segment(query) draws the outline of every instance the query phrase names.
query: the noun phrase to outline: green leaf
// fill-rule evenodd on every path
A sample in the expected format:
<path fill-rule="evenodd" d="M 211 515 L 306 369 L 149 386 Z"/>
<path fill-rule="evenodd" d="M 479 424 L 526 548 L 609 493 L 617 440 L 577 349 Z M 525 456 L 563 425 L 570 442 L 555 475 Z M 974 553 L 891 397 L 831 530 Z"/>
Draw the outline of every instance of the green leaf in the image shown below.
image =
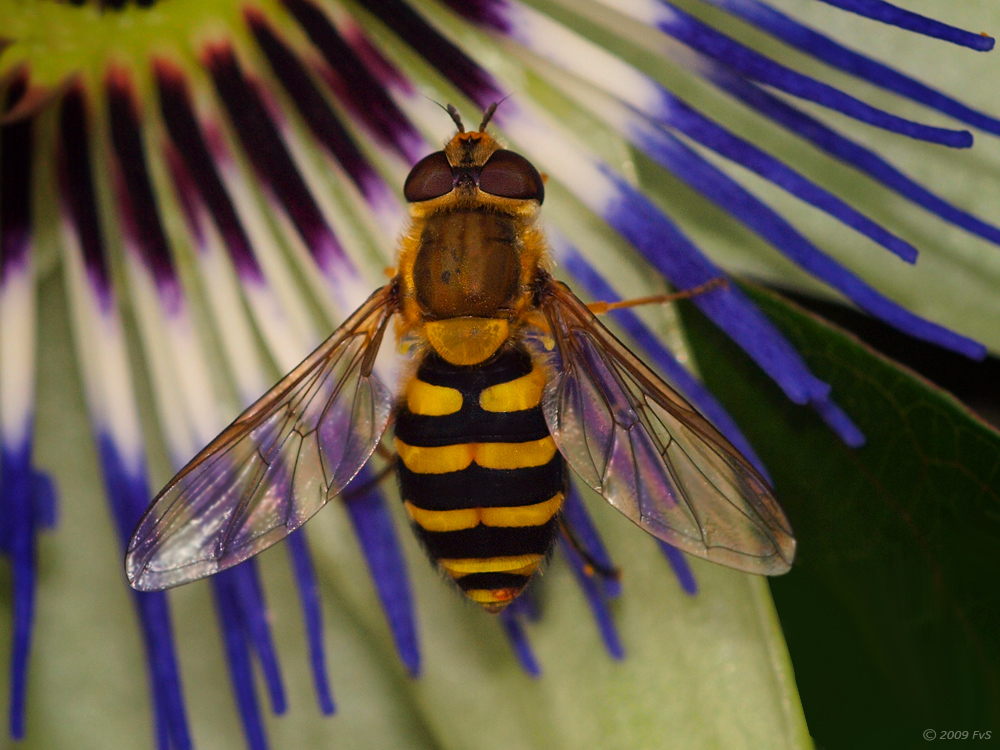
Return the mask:
<path fill-rule="evenodd" d="M 857 340 L 771 294 L 753 289 L 749 292 L 801 352 L 814 372 L 833 386 L 833 397 L 867 435 L 867 446 L 856 451 L 845 447 L 809 408 L 792 405 L 747 357 L 687 305 L 684 315 L 705 381 L 738 421 L 772 473 L 778 497 L 788 512 L 799 543 L 799 554 L 791 573 L 771 582 L 811 732 L 822 747 L 919 747 L 923 730 L 996 730 L 1000 723 L 1000 648 L 996 628 L 1000 618 L 1000 593 L 995 582 L 1000 556 L 1000 436 L 947 394 L 862 345 Z"/>

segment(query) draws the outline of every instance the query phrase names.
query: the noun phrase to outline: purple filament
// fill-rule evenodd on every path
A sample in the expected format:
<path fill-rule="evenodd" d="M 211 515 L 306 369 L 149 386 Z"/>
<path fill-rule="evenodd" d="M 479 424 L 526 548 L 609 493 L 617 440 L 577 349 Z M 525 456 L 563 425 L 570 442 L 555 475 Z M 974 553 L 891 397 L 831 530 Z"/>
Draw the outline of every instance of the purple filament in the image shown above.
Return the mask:
<path fill-rule="evenodd" d="M 359 541 L 401 659 L 411 676 L 418 676 L 421 669 L 421 660 L 417 636 L 413 598 L 404 560 L 394 525 L 385 502 L 377 488 L 371 487 L 355 495 L 349 489 L 341 496 Z M 371 471 L 363 469 L 351 483 L 361 488 L 372 479 Z"/>
<path fill-rule="evenodd" d="M 657 542 L 660 549 L 668 561 L 672 570 L 682 589 L 688 594 L 692 596 L 698 594 L 698 587 L 697 582 L 683 552 L 682 552 L 671 545 L 658 539 Z"/>
<path fill-rule="evenodd" d="M 237 601 L 236 584 L 232 579 L 237 567 L 219 573 L 211 579 L 221 626 L 228 667 L 245 736 L 250 750 L 267 750 L 268 745 L 255 690 L 250 648 L 242 622 L 242 608 Z"/>
<path fill-rule="evenodd" d="M 244 12 L 249 26 L 275 74 L 291 98 L 316 139 L 342 167 L 347 175 L 367 199 L 379 198 L 388 192 L 388 188 L 359 149 L 329 104 L 317 88 L 304 66 L 266 20 L 263 14 L 253 8 L 246 8 Z"/>
<path fill-rule="evenodd" d="M 798 135 L 839 160 L 855 168 L 946 221 L 962 228 L 995 244 L 1000 244 L 1000 229 L 952 205 L 906 176 L 873 151 L 843 136 L 816 119 L 719 65 L 715 66 L 705 74 L 709 80 L 759 113 Z"/>
<path fill-rule="evenodd" d="M 663 88 L 650 81 L 658 90 L 663 104 L 647 114 L 657 120 L 679 130 L 692 139 L 751 170 L 869 237 L 909 262 L 916 258 L 916 249 L 858 212 L 830 193 L 747 141 L 736 136 L 712 121 Z M 795 47 L 851 74 L 881 86 L 990 132 L 1000 132 L 1000 121 L 973 110 L 883 65 L 840 46 L 828 38 L 805 27 L 757 0 L 705 0 L 756 25 Z M 496 0 L 481 0 L 472 3 L 445 0 L 448 6 L 467 19 L 505 35 L 510 35 L 513 28 L 508 17 L 512 11 L 509 3 Z"/>
<path fill-rule="evenodd" d="M 286 699 L 275 647 L 270 628 L 256 561 L 249 559 L 246 563 L 231 569 L 231 573 L 228 577 L 232 582 L 235 595 L 232 600 L 236 605 L 241 624 L 248 642 L 257 656 L 265 681 L 271 703 L 272 711 L 279 715 L 285 713 L 287 706 Z"/>
<path fill-rule="evenodd" d="M 598 627 L 602 639 L 610 655 L 616 659 L 624 659 L 624 650 L 612 614 L 608 605 L 609 600 L 602 586 L 598 583 L 597 575 L 588 571 L 588 566 L 573 547 L 564 538 L 560 537 L 561 547 L 567 558 L 574 575 L 584 594 Z"/>
<path fill-rule="evenodd" d="M 187 750 L 192 747 L 178 665 L 173 643 L 173 630 L 166 592 L 132 592 L 145 642 L 160 750 L 172 747 L 178 750 Z M 151 495 L 145 473 L 137 475 L 126 468 L 121 452 L 110 435 L 98 433 L 97 439 L 105 487 L 122 548 L 124 549 L 146 506 Z"/>
<path fill-rule="evenodd" d="M 143 126 L 136 108 L 135 95 L 128 73 L 120 69 L 113 68 L 108 71 L 105 84 L 111 140 L 120 179 L 118 190 L 120 212 L 126 232 L 131 236 L 142 259 L 155 279 L 166 303 L 172 307 L 180 303 L 180 290 L 173 266 L 155 195 L 152 188 L 142 136 Z"/>
<path fill-rule="evenodd" d="M 664 2 L 669 9 L 657 26 L 663 32 L 744 76 L 792 95 L 834 110 L 867 124 L 914 138 L 957 148 L 969 148 L 972 144 L 971 133 L 922 125 L 888 113 L 866 104 L 828 85 L 810 78 L 773 61 L 706 25 L 672 5 Z"/>
<path fill-rule="evenodd" d="M 828 396 L 829 386 L 814 376 L 793 346 L 741 291 L 731 286 L 725 290 L 718 289 L 698 296 L 693 301 L 714 323 L 742 347 L 796 404 Z M 654 206 L 648 198 L 608 170 L 604 171 L 617 188 L 618 196 L 605 211 L 606 220 L 640 251 L 642 255 L 678 289 L 692 288 L 725 275 L 708 260 L 674 224 Z"/>
<path fill-rule="evenodd" d="M 423 139 L 406 117 L 319 7 L 308 0 L 283 0 L 284 4 L 320 52 L 337 77 L 339 84 L 332 86 L 380 142 L 399 153 L 405 161 L 412 163 L 424 155 L 414 150 L 414 144 L 422 143 Z"/>
<path fill-rule="evenodd" d="M 186 183 L 190 191 L 197 190 L 213 219 L 241 276 L 257 282 L 264 278 L 255 256 L 250 241 L 229 195 L 223 183 L 194 112 L 184 73 L 165 61 L 155 61 L 154 67 L 158 88 L 161 113 L 171 140 L 190 178 Z M 193 197 L 188 196 L 186 203 L 193 203 Z"/>
<path fill-rule="evenodd" d="M 653 118 L 676 129 L 685 135 L 730 160 L 743 166 L 802 200 L 816 207 L 879 244 L 909 263 L 915 263 L 918 253 L 914 246 L 888 231 L 835 196 L 748 141 L 731 133 L 664 89 L 658 89 L 663 102 L 664 115 Z"/>
<path fill-rule="evenodd" d="M 974 359 L 986 357 L 986 347 L 921 318 L 885 297 L 816 247 L 773 210 L 736 182 L 667 132 L 646 125 L 634 135 L 638 146 L 652 158 L 773 245 L 796 264 L 842 293 L 862 309 L 908 335 L 960 353 Z"/>
<path fill-rule="evenodd" d="M 536 678 L 541 675 L 541 670 L 526 634 L 517 616 L 516 611 L 512 611 L 513 603 L 498 614 L 500 623 L 519 663 L 529 676 Z"/>
<path fill-rule="evenodd" d="M 741 18 L 801 51 L 851 75 L 903 96 L 988 132 L 1000 134 L 1000 120 L 977 111 L 934 89 L 867 56 L 845 47 L 832 39 L 802 24 L 759 0 L 703 0 Z M 956 32 L 956 37 L 947 40 L 981 50 L 991 49 L 995 43 L 992 38 L 959 30 L 916 16 L 929 24 Z M 942 38 L 946 36 L 935 34 L 928 34 Z M 893 22 L 880 17 L 888 24 Z M 911 29 L 920 33 L 928 32 Z"/>
<path fill-rule="evenodd" d="M 287 543 L 302 607 L 310 658 L 310 665 L 320 710 L 326 715 L 331 715 L 336 711 L 327 671 L 320 594 L 314 566 L 309 551 L 305 529 L 299 529 L 288 537 Z"/>
<path fill-rule="evenodd" d="M 58 153 L 60 198 L 69 221 L 78 238 L 87 274 L 104 315 L 112 312 L 113 300 L 103 238 L 93 186 L 93 178 L 88 137 L 88 114 L 82 87 L 74 86 L 67 91 L 62 102 L 59 125 L 60 148 Z"/>
<path fill-rule="evenodd" d="M 86 269 L 103 314 L 114 314 L 114 300 L 107 269 L 106 251 L 98 217 L 90 157 L 87 110 L 82 89 L 74 86 L 64 95 L 59 122 L 59 177 L 60 199 L 65 208 L 68 220 L 78 239 Z M 156 723 L 156 734 L 160 750 L 187 750 L 192 747 L 175 650 L 166 593 L 144 593 L 132 592 L 144 637 Z M 99 432 L 97 439 L 106 492 L 123 551 L 151 496 L 144 470 L 137 475 L 127 470 L 120 451 L 108 433 Z"/>
<path fill-rule="evenodd" d="M 586 507 L 580 497 L 575 485 L 571 483 L 562 510 L 564 520 L 573 531 L 577 540 L 584 548 L 593 561 L 606 570 L 614 570 L 615 566 Z M 621 582 L 617 577 L 598 574 L 599 580 L 605 596 L 612 599 L 621 596 Z"/>
<path fill-rule="evenodd" d="M 30 434 L 33 418 L 27 424 L 15 426 L 26 431 L 23 438 L 4 435 L 0 441 L 0 550 L 11 559 L 13 586 L 13 615 L 10 669 L 9 732 L 14 739 L 24 738 L 28 673 L 35 608 L 37 575 L 36 560 L 36 532 L 40 525 L 36 492 L 42 485 L 32 467 L 32 447 Z M 31 204 L 31 164 L 33 149 L 33 119 L 27 118 L 4 125 L 0 130 L 0 255 L 0 295 L 5 293 L 5 281 L 12 276 L 22 276 L 27 272 L 32 223 Z M 26 93 L 26 81 L 22 76 L 14 82 L 6 93 L 5 110 L 13 106 Z"/>
<path fill-rule="evenodd" d="M 493 103 L 501 100 L 506 95 L 494 78 L 451 42 L 447 40 L 402 0 L 369 0 L 365 7 L 377 16 L 390 28 L 460 90 L 484 110 Z"/>
<path fill-rule="evenodd" d="M 920 34 L 944 40 L 979 51 L 990 51 L 994 45 L 994 39 L 984 34 L 974 34 L 942 23 L 903 9 L 881 0 L 820 0 L 836 7 Z"/>
<path fill-rule="evenodd" d="M 3 125 L 0 129 L 0 147 L 3 159 L 0 163 L 0 273 L 0 285 L 7 276 L 25 265 L 30 251 L 30 240 L 32 228 L 32 208 L 31 204 L 33 137 L 34 120 L 29 117 Z M 6 108 L 10 108 L 23 96 L 26 88 L 26 81 L 21 77 L 11 86 L 6 98 Z"/>
<path fill-rule="evenodd" d="M 25 442 L 18 446 L 0 445 L 0 523 L 0 550 L 10 558 L 12 567 L 13 589 L 13 619 L 10 669 L 9 732 L 14 739 L 24 738 L 28 672 L 36 598 L 36 532 L 38 521 L 35 507 L 30 442 Z"/>
<path fill-rule="evenodd" d="M 321 269 L 328 271 L 337 264 L 347 263 L 344 252 L 293 161 L 257 89 L 244 74 L 232 48 L 225 43 L 207 47 L 204 56 L 206 66 L 248 158 L 276 201 L 280 203 Z"/>
<path fill-rule="evenodd" d="M 534 595 L 534 586 L 529 586 L 523 593 L 512 601 L 504 611 L 509 611 L 516 616 L 524 619 L 530 622 L 538 622 L 540 619 L 540 611 Z"/>

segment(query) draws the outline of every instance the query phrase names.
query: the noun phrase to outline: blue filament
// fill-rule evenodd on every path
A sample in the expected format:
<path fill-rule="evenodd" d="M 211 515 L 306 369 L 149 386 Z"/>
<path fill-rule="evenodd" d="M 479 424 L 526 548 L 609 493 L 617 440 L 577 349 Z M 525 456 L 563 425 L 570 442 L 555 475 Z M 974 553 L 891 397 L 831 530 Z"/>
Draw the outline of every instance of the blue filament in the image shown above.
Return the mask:
<path fill-rule="evenodd" d="M 948 115 L 987 132 L 1000 133 L 1000 120 L 975 110 L 940 92 L 884 64 L 840 44 L 816 30 L 802 24 L 759 0 L 703 0 L 743 19 L 805 53 L 851 75 Z M 959 30 L 909 13 L 926 22 L 925 29 L 934 27 L 953 30 L 956 34 L 951 38 L 923 30 L 917 31 L 980 50 L 991 50 L 995 42 L 992 38 Z M 844 3 L 858 7 L 864 3 Z"/>
<path fill-rule="evenodd" d="M 326 662 L 321 605 L 318 585 L 314 568 L 309 551 L 305 529 L 300 528 L 288 537 L 287 543 L 302 607 L 310 658 L 310 665 L 320 710 L 326 715 L 332 715 L 336 710 L 326 666 Z"/>
<path fill-rule="evenodd" d="M 416 629 L 413 598 L 404 560 L 392 519 L 381 495 L 375 487 L 348 498 L 342 497 L 361 547 L 391 630 L 399 655 L 410 674 L 416 677 L 420 673 L 421 661 Z M 363 487 L 371 478 L 370 470 L 363 469 L 353 481 Z"/>
<path fill-rule="evenodd" d="M 541 675 L 541 669 L 534 654 L 529 641 L 512 603 L 498 615 L 500 622 L 518 661 L 526 673 L 535 679 Z"/>

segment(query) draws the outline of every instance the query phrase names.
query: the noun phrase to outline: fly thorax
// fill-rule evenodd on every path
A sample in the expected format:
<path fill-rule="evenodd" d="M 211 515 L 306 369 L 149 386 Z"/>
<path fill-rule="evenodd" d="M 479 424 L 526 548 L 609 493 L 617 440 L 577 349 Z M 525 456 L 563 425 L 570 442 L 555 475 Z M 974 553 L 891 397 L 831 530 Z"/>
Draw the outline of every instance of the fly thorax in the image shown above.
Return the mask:
<path fill-rule="evenodd" d="M 427 319 L 425 330 L 429 344 L 446 360 L 457 365 L 474 365 L 490 357 L 509 336 L 508 313 L 520 294 L 521 263 L 518 238 L 519 218 L 507 214 L 473 209 L 438 213 L 428 218 L 422 231 L 413 269 L 413 275 L 416 299 Z"/>

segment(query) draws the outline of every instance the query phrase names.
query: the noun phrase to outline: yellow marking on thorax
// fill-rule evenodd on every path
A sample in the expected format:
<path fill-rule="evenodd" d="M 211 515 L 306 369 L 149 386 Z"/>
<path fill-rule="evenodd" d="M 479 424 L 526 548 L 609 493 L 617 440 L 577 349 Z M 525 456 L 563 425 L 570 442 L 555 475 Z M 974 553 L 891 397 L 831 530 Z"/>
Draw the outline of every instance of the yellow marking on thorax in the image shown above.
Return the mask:
<path fill-rule="evenodd" d="M 460 317 L 426 322 L 424 329 L 428 342 L 441 357 L 453 365 L 466 366 L 477 364 L 484 361 L 494 354 L 509 337 L 509 325 L 507 319 L 495 318 Z"/>
<path fill-rule="evenodd" d="M 531 505 L 521 506 L 477 508 L 468 508 L 439 511 L 427 510 L 415 506 L 408 500 L 404 500 L 404 506 L 411 519 L 426 531 L 434 532 L 453 531 L 472 528 L 480 524 L 493 527 L 524 527 L 545 525 L 559 510 L 564 500 L 563 493 L 560 492 L 548 500 Z"/>
<path fill-rule="evenodd" d="M 400 458 L 411 472 L 423 474 L 440 474 L 460 471 L 466 468 L 474 461 L 481 467 L 491 469 L 514 469 L 541 466 L 548 463 L 555 456 L 556 446 L 550 435 L 539 440 L 516 443 L 472 443 L 430 447 L 411 446 L 396 437 L 394 443 Z"/>
<path fill-rule="evenodd" d="M 479 402 L 482 409 L 491 412 L 511 412 L 529 409 L 536 406 L 540 403 L 545 383 L 545 375 L 540 368 L 534 367 L 530 373 L 514 380 L 488 387 L 480 393 Z"/>
<path fill-rule="evenodd" d="M 539 440 L 516 443 L 483 443 L 478 445 L 475 454 L 475 462 L 484 468 L 497 469 L 514 469 L 546 465 L 553 457 L 557 448 L 550 435 Z"/>
<path fill-rule="evenodd" d="M 498 572 L 528 575 L 540 565 L 543 556 L 539 554 L 525 554 L 525 555 L 484 558 L 450 559 L 439 559 L 438 563 L 451 575 L 455 578 L 474 573 Z"/>
<path fill-rule="evenodd" d="M 442 416 L 456 413 L 462 409 L 463 399 L 461 392 L 454 388 L 432 385 L 415 378 L 410 383 L 406 391 L 407 407 L 410 412 L 414 414 L 429 416 Z"/>

